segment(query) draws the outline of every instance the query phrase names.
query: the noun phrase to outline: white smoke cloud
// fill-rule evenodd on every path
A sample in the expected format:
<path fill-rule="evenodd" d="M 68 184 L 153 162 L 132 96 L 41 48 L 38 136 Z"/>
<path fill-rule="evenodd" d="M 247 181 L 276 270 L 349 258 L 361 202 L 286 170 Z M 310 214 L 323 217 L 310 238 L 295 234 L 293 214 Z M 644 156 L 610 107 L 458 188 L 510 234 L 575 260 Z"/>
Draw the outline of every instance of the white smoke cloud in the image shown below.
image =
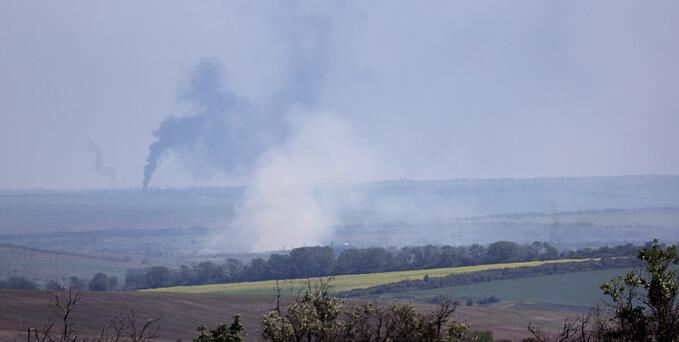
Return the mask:
<path fill-rule="evenodd" d="M 291 119 L 293 129 L 289 140 L 282 145 L 274 147 L 260 159 L 244 201 L 238 211 L 237 225 L 244 229 L 252 230 L 256 236 L 256 241 L 252 247 L 252 251 L 264 251 L 326 243 L 333 233 L 332 227 L 337 224 L 337 210 L 357 200 L 360 196 L 353 192 L 341 194 L 334 193 L 331 199 L 322 197 L 322 188 L 333 184 L 358 181 L 368 179 L 376 173 L 377 162 L 369 147 L 361 143 L 348 124 L 337 115 L 330 113 L 314 113 L 300 116 L 296 116 Z"/>

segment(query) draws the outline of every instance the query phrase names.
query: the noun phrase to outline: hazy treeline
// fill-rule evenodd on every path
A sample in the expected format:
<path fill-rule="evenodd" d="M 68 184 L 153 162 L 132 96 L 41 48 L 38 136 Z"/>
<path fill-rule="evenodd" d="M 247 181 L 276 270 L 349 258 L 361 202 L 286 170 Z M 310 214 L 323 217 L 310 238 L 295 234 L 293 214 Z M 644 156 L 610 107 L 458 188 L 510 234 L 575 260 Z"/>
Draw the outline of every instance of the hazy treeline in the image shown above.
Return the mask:
<path fill-rule="evenodd" d="M 603 257 L 626 256 L 635 256 L 640 247 L 630 244 L 611 247 L 605 246 L 594 248 L 583 248 L 575 250 L 568 250 L 561 253 L 562 258 L 584 258 Z M 653 242 L 647 242 L 642 248 L 647 248 L 651 246 Z"/>
<path fill-rule="evenodd" d="M 5 280 L 0 280 L 0 289 L 8 289 L 25 290 L 29 290 L 38 289 L 39 285 L 35 282 L 29 279 L 22 277 L 17 276 L 13 276 Z"/>
<path fill-rule="evenodd" d="M 75 276 L 69 277 L 67 281 L 62 282 L 54 280 L 49 281 L 45 286 L 45 290 L 58 291 L 62 291 L 66 289 L 75 290 L 104 291 L 110 291 L 119 289 L 118 280 L 117 276 L 110 276 L 103 273 L 96 273 L 89 281 Z"/>
<path fill-rule="evenodd" d="M 436 246 L 432 245 L 387 249 L 378 247 L 364 248 L 352 248 L 336 251 L 329 247 L 305 247 L 293 249 L 287 254 L 272 254 L 268 259 L 256 258 L 247 263 L 232 258 L 221 264 L 209 261 L 204 261 L 192 266 L 183 265 L 178 268 L 156 266 L 143 269 L 129 269 L 126 274 L 125 283 L 126 289 L 136 289 L 219 283 L 328 276 L 332 275 L 355 274 L 474 265 L 493 263 L 557 259 L 561 257 L 576 257 L 627 256 L 635 255 L 638 247 L 631 245 L 564 252 L 560 255 L 556 248 L 545 242 L 535 242 L 523 245 L 507 241 L 499 241 L 485 246 L 476 244 L 469 246 Z"/>
<path fill-rule="evenodd" d="M 107 291 L 116 290 L 119 288 L 117 276 L 109 276 L 103 273 L 96 273 L 91 279 L 87 280 L 76 276 L 72 276 L 67 279 L 59 280 L 49 280 L 43 287 L 44 290 L 51 291 L 63 291 L 67 289 L 79 291 Z M 24 277 L 14 276 L 4 280 L 0 280 L 0 289 L 31 290 L 39 289 L 40 285 L 36 282 Z"/>

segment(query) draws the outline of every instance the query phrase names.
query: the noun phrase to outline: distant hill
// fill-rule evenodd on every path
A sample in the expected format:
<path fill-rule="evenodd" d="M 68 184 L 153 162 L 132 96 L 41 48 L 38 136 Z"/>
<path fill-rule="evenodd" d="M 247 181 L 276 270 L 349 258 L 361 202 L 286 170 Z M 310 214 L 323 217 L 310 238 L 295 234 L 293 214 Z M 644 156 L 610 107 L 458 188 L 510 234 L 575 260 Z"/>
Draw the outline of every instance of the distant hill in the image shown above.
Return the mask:
<path fill-rule="evenodd" d="M 29 233 L 44 233 L 62 231 L 73 231 L 115 229 L 137 229 L 199 227 L 216 227 L 232 217 L 232 208 L 242 190 L 238 188 L 216 188 L 200 189 L 152 190 L 147 191 L 135 190 L 67 191 L 43 191 L 37 190 L 15 191 L 0 191 L 0 234 Z"/>
<path fill-rule="evenodd" d="M 629 209 L 659 207 L 679 207 L 679 176 L 621 176 L 617 177 L 553 178 L 518 179 L 467 179 L 436 181 L 398 181 L 366 184 L 363 188 L 367 195 L 363 202 L 365 208 L 369 208 L 385 217 L 408 219 L 411 215 L 422 215 L 429 219 L 433 216 L 453 218 L 482 215 L 534 212 L 547 213 L 569 211 L 615 209 Z"/>
<path fill-rule="evenodd" d="M 642 242 L 654 238 L 671 239 L 679 235 L 679 176 L 621 176 L 609 177 L 510 179 L 464 179 L 433 181 L 391 181 L 355 184 L 325 185 L 318 190 L 320 202 L 329 207 L 335 207 L 334 194 L 351 192 L 357 199 L 349 206 L 336 207 L 338 222 L 331 243 L 358 245 L 456 244 L 487 243 L 503 239 L 518 241 L 547 240 L 563 248 L 606 243 Z M 74 191 L 0 190 L 0 234 L 6 242 L 49 249 L 64 249 L 87 253 L 103 251 L 116 254 L 142 250 L 143 257 L 154 256 L 162 258 L 164 253 L 187 253 L 206 252 L 202 242 L 211 239 L 212 231 L 232 236 L 224 250 L 212 250 L 208 252 L 242 252 L 248 250 L 249 232 L 236 230 L 231 224 L 236 208 L 246 188 L 190 188 L 180 189 Z M 82 232 L 62 235 L 56 232 Z"/>
<path fill-rule="evenodd" d="M 344 191 L 348 188 L 362 195 L 356 206 L 344 209 L 342 217 L 343 223 L 350 224 L 371 221 L 414 221 L 496 214 L 535 212 L 547 213 L 569 211 L 666 207 L 679 207 L 679 176 L 621 176 L 615 177 L 509 179 L 467 179 L 432 181 L 389 181 L 354 185 L 328 186 L 323 190 L 331 195 L 333 191 Z M 146 228 L 213 227 L 222 226 L 233 214 L 234 206 L 243 193 L 243 188 L 192 188 L 188 189 L 153 190 L 50 191 L 30 190 L 0 190 L 0 233 L 34 233 L 112 228 Z"/>

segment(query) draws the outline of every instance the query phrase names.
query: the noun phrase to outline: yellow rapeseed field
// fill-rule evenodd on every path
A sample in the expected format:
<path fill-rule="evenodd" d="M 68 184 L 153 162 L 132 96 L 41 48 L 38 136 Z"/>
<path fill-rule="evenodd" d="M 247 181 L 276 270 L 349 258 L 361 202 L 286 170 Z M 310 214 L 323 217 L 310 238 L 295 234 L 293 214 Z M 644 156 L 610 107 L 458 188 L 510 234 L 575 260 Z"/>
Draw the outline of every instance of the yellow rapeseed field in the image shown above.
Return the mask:
<path fill-rule="evenodd" d="M 498 269 L 536 266 L 553 263 L 562 263 L 587 261 L 592 259 L 561 259 L 557 260 L 519 262 L 443 268 L 363 274 L 353 275 L 343 275 L 332 277 L 331 283 L 333 290 L 337 292 L 369 287 L 406 280 L 423 279 L 425 275 L 432 277 L 440 277 L 448 275 Z M 275 293 L 275 281 L 267 281 L 244 282 L 234 283 L 187 286 L 142 290 L 150 292 L 181 293 L 208 294 L 251 295 L 271 295 Z M 292 279 L 279 281 L 279 285 L 283 294 L 297 294 L 299 290 L 306 286 L 307 279 Z"/>

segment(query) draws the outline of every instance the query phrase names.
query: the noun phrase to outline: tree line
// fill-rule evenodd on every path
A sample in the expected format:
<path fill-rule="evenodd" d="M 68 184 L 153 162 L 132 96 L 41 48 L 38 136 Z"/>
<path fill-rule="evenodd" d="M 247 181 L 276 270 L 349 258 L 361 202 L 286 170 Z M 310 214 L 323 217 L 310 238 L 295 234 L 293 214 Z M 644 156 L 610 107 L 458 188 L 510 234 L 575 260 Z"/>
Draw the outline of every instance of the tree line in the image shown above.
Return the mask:
<path fill-rule="evenodd" d="M 125 288 L 131 289 L 157 288 L 184 285 L 195 285 L 249 281 L 318 277 L 335 275 L 356 274 L 462 266 L 508 262 L 543 260 L 551 260 L 561 258 L 584 258 L 618 256 L 633 256 L 639 248 L 631 244 L 614 247 L 588 248 L 560 253 L 555 247 L 546 242 L 534 242 L 530 244 L 519 244 L 508 241 L 500 241 L 487 245 L 476 244 L 469 246 L 438 246 L 432 245 L 384 249 L 380 247 L 335 249 L 328 247 L 305 247 L 292 249 L 288 254 L 272 254 L 267 259 L 255 258 L 246 263 L 236 259 L 231 258 L 220 264 L 212 261 L 204 261 L 191 266 L 183 265 L 177 268 L 157 266 L 140 269 L 128 269 L 125 278 Z"/>
<path fill-rule="evenodd" d="M 38 289 L 39 287 L 38 283 L 24 277 L 17 276 L 13 276 L 5 280 L 0 280 L 0 289 L 4 289 L 27 290 L 31 290 Z"/>
<path fill-rule="evenodd" d="M 72 276 L 62 281 L 56 280 L 50 280 L 42 287 L 44 290 L 57 292 L 67 290 L 65 289 L 80 291 L 110 291 L 119 289 L 118 278 L 115 276 L 110 276 L 103 273 L 96 273 L 91 279 L 87 280 L 76 276 Z M 40 285 L 36 282 L 27 278 L 18 276 L 14 276 L 4 280 L 0 280 L 0 289 L 31 290 L 39 289 Z"/>

